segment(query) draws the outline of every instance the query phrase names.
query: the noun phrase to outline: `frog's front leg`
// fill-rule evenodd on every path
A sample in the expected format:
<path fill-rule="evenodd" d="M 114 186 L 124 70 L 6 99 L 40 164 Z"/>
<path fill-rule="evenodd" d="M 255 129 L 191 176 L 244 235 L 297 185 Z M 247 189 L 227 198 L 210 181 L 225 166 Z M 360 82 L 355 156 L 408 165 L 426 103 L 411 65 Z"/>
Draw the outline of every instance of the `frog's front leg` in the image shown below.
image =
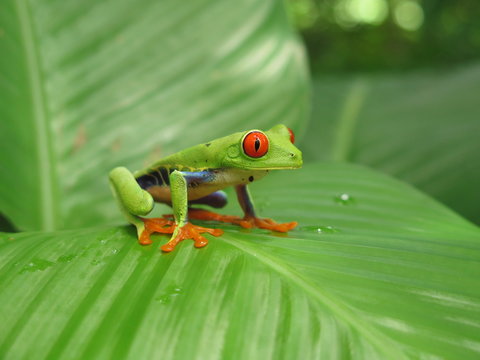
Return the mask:
<path fill-rule="evenodd" d="M 212 220 L 236 224 L 246 228 L 256 227 L 281 232 L 287 232 L 297 226 L 298 222 L 281 223 L 277 223 L 271 219 L 266 218 L 264 219 L 257 217 L 254 208 L 252 200 L 246 185 L 238 185 L 235 187 L 237 194 L 238 201 L 244 213 L 244 217 L 243 218 L 235 216 L 223 215 L 201 209 L 191 209 L 189 213 L 190 218 L 201 220 Z"/>
<path fill-rule="evenodd" d="M 153 243 L 150 239 L 150 234 L 154 232 L 167 233 L 172 233 L 174 229 L 173 226 L 173 221 L 161 218 L 155 219 L 148 219 L 140 217 L 150 213 L 154 205 L 154 201 L 151 195 L 140 187 L 132 173 L 124 167 L 117 167 L 110 172 L 109 179 L 114 196 L 117 200 L 120 208 L 127 220 L 136 227 L 139 243 L 143 245 L 147 245 Z"/>
<path fill-rule="evenodd" d="M 200 234 L 206 232 L 215 236 L 219 236 L 223 234 L 223 231 L 219 229 L 212 229 L 198 226 L 188 222 L 188 198 L 187 179 L 189 175 L 187 172 L 173 171 L 169 176 L 170 183 L 171 199 L 175 224 L 173 234 L 169 242 L 161 247 L 163 251 L 168 252 L 172 251 L 179 242 L 185 239 L 190 239 L 194 240 L 194 246 L 198 248 L 207 245 L 208 240 Z"/>

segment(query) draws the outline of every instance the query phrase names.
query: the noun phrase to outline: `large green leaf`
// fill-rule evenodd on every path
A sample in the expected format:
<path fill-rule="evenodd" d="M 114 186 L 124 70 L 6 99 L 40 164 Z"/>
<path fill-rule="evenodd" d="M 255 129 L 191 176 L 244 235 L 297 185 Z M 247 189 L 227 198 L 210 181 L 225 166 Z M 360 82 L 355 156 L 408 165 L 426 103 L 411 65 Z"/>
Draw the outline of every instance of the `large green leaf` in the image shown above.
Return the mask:
<path fill-rule="evenodd" d="M 349 77 L 336 77 L 318 76 L 315 82 L 314 112 L 309 135 L 301 145 L 307 160 L 326 160 L 349 161 L 368 165 L 411 183 L 422 190 L 440 200 L 473 221 L 480 223 L 480 168 L 478 159 L 480 154 L 480 113 L 479 109 L 480 79 L 480 65 L 474 65 L 461 70 L 421 72 L 411 73 L 406 75 Z"/>
<path fill-rule="evenodd" d="M 411 358 L 472 359 L 480 357 L 480 230 L 431 198 L 396 180 L 355 165 L 308 165 L 303 170 L 274 173 L 253 186 L 254 197 L 263 214 L 282 220 L 299 220 L 299 228 L 286 235 L 277 235 L 261 230 L 248 231 L 225 225 L 223 237 L 212 238 L 207 248 L 195 249 L 190 241 L 183 242 L 173 253 L 162 254 L 157 247 L 167 239 L 157 235 L 152 246 L 142 247 L 136 243 L 134 229 L 127 227 L 42 233 L 4 234 L 0 236 L 1 292 L 0 358 L 21 359 L 94 359 L 193 359 L 394 359 Z M 237 204 L 230 204 L 229 212 L 238 212 Z"/>
<path fill-rule="evenodd" d="M 298 131 L 307 116 L 308 85 L 303 49 L 288 23 L 282 3 L 277 1 L 213 1 L 205 0 L 186 2 L 145 0 L 83 1 L 43 0 L 4 0 L 0 6 L 0 162 L 0 209 L 18 228 L 23 230 L 68 228 L 105 223 L 117 216 L 107 185 L 106 175 L 112 167 L 121 164 L 137 169 L 156 158 L 197 143 L 251 127 L 265 128 L 278 123 L 289 124 Z"/>

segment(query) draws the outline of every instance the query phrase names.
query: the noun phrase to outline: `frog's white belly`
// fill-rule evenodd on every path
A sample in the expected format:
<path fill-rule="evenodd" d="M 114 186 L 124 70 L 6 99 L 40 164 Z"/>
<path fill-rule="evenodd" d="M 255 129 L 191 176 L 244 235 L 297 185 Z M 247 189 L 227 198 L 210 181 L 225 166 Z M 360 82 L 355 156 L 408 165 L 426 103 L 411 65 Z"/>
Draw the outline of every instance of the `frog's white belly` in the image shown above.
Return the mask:
<path fill-rule="evenodd" d="M 205 180 L 197 179 L 194 177 L 188 181 L 188 200 L 196 200 L 204 197 L 212 193 L 230 186 L 233 186 L 243 184 L 248 184 L 264 177 L 268 172 L 268 170 L 250 170 L 228 169 L 223 170 L 219 169 L 208 171 L 208 173 Z M 152 196 L 156 202 L 171 203 L 171 198 L 170 187 L 167 185 L 155 185 L 146 189 Z"/>

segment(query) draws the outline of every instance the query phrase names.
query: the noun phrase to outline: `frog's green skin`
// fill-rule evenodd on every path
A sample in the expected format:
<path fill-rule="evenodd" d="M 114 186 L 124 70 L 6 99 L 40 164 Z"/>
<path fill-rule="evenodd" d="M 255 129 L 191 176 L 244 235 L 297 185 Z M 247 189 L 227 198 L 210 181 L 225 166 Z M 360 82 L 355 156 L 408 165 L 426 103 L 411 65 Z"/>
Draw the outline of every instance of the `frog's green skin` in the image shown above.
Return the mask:
<path fill-rule="evenodd" d="M 242 143 L 245 136 L 254 130 L 240 132 L 189 148 L 159 160 L 150 166 L 133 174 L 123 167 L 114 168 L 110 173 L 110 180 L 115 197 L 118 199 L 120 207 L 129 222 L 136 226 L 139 239 L 145 228 L 144 222 L 140 216 L 147 215 L 153 208 L 155 201 L 172 205 L 176 225 L 171 241 L 178 235 L 178 230 L 187 223 L 188 210 L 191 204 L 198 203 L 222 208 L 226 203 L 226 195 L 220 190 L 230 186 L 235 186 L 240 204 L 245 212 L 245 216 L 256 217 L 253 205 L 246 187 L 248 183 L 259 180 L 267 174 L 269 170 L 280 169 L 294 169 L 302 166 L 302 154 L 291 142 L 289 129 L 283 125 L 278 125 L 263 133 L 268 137 L 269 144 L 267 153 L 260 158 L 252 158 L 245 154 Z"/>

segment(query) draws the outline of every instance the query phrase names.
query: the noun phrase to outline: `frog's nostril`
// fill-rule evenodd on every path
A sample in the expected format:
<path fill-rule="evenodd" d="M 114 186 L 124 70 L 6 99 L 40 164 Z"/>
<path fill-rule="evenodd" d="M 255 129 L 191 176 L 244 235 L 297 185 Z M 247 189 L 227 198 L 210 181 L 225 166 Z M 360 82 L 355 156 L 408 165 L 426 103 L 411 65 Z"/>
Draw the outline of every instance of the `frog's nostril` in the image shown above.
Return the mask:
<path fill-rule="evenodd" d="M 292 157 L 295 157 L 295 154 L 294 153 L 290 153 L 291 158 Z"/>

